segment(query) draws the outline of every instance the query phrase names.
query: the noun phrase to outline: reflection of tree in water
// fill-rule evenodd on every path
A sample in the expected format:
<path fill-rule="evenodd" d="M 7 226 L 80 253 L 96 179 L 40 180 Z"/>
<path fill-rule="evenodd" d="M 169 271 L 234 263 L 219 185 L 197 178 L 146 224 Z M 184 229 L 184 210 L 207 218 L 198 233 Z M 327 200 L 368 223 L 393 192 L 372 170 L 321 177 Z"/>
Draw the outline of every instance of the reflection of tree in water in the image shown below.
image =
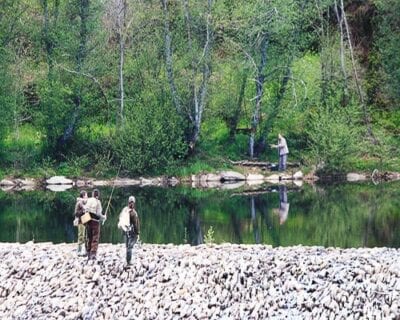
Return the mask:
<path fill-rule="evenodd" d="M 275 246 L 279 246 L 280 244 L 280 240 L 279 229 L 274 227 L 272 212 L 272 208 L 270 206 L 270 198 L 264 197 L 259 197 L 256 202 L 256 204 L 259 209 L 260 215 L 261 213 L 262 220 L 265 224 L 265 230 L 268 234 L 272 240 L 272 245 Z"/>
<path fill-rule="evenodd" d="M 233 230 L 235 237 L 236 238 L 238 243 L 242 243 L 243 241 L 241 233 L 241 222 L 239 218 L 235 212 L 234 211 L 230 211 L 230 216 L 232 224 Z"/>
<path fill-rule="evenodd" d="M 261 224 L 260 228 L 262 232 L 261 239 L 264 239 L 268 235 L 270 243 L 266 243 L 265 240 L 261 241 L 266 244 L 270 244 L 274 246 L 280 246 L 281 244 L 279 228 L 277 228 L 274 224 L 273 204 L 270 203 L 272 202 L 271 195 L 275 193 L 269 193 L 269 194 L 262 196 L 257 197 L 255 200 L 255 206 L 261 217 Z"/>
<path fill-rule="evenodd" d="M 194 245 L 198 245 L 203 243 L 203 235 L 201 227 L 201 220 L 198 211 L 198 209 L 195 203 L 188 201 L 187 200 L 187 205 L 189 213 L 188 216 L 187 226 L 188 234 L 188 240 L 190 244 Z"/>
<path fill-rule="evenodd" d="M 256 217 L 256 212 L 255 197 L 253 196 L 251 196 L 250 201 L 250 206 L 252 226 L 253 226 L 254 238 L 255 243 L 258 244 L 260 243 L 260 231 L 258 225 L 258 223 Z"/>
<path fill-rule="evenodd" d="M 0 241 L 7 241 L 26 242 L 31 240 L 42 241 L 65 242 L 67 236 L 72 239 L 74 230 L 67 225 L 72 225 L 72 212 L 74 203 L 70 206 L 69 201 L 73 196 L 66 193 L 60 193 L 56 194 L 51 192 L 37 191 L 33 192 L 25 192 L 8 194 L 0 200 Z M 64 214 L 68 211 L 69 215 Z"/>
<path fill-rule="evenodd" d="M 366 193 L 363 200 L 368 206 L 369 211 L 365 222 L 364 241 L 364 246 L 368 247 L 377 246 L 384 242 L 386 246 L 395 247 L 399 247 L 400 243 L 400 216 L 399 212 L 400 202 L 399 194 L 392 189 L 385 188 L 384 183 L 375 187 L 377 189 L 375 193 Z M 387 214 L 387 216 L 383 218 L 381 212 L 398 213 L 396 214 Z"/>
<path fill-rule="evenodd" d="M 203 243 L 204 234 L 209 226 L 213 226 L 215 233 L 215 241 L 227 241 L 235 243 L 264 243 L 276 246 L 294 245 L 298 244 L 349 247 L 367 246 L 365 247 L 381 246 L 400 247 L 400 213 L 398 209 L 400 205 L 399 189 L 394 183 L 380 186 L 346 184 L 324 186 L 323 193 L 319 187 L 316 191 L 307 186 L 299 191 L 287 186 L 290 204 L 290 217 L 283 226 L 279 226 L 277 215 L 272 211 L 279 207 L 279 187 L 267 187 L 264 194 L 234 194 L 220 191 L 150 188 L 123 188 L 115 190 L 108 219 L 101 229 L 101 242 L 118 243 L 121 239 L 121 232 L 116 228 L 119 212 L 126 204 L 129 195 L 135 195 L 142 224 L 142 241 L 150 243 L 182 243 L 186 240 L 193 245 Z M 71 242 L 76 240 L 76 229 L 72 225 L 72 216 L 75 203 L 79 190 L 75 189 L 67 192 L 57 193 L 40 191 L 15 193 L 0 193 L 0 241 L 9 241 L 27 242 L 34 237 L 36 241 Z M 105 208 L 111 189 L 102 189 L 102 203 Z"/>

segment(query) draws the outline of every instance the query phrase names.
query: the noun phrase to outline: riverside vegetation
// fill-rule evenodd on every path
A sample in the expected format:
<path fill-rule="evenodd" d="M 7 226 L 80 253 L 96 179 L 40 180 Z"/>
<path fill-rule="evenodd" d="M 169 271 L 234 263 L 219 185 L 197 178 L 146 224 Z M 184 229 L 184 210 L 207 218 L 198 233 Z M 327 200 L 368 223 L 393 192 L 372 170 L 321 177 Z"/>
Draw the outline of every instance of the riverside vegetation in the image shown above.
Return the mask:
<path fill-rule="evenodd" d="M 77 176 L 86 175 L 101 177 L 114 176 L 121 167 L 120 175 L 177 174 L 181 176 L 229 166 L 229 161 L 247 158 L 276 161 L 276 151 L 269 148 L 281 131 L 289 143 L 290 159 L 307 167 L 332 172 L 373 169 L 399 171 L 400 82 L 399 63 L 400 36 L 397 28 L 400 15 L 400 3 L 396 0 L 345 1 L 341 0 L 302 1 L 298 0 L 204 1 L 173 0 L 151 1 L 130 1 L 17 0 L 0 2 L 0 177 L 26 175 L 41 177 L 55 175 Z"/>

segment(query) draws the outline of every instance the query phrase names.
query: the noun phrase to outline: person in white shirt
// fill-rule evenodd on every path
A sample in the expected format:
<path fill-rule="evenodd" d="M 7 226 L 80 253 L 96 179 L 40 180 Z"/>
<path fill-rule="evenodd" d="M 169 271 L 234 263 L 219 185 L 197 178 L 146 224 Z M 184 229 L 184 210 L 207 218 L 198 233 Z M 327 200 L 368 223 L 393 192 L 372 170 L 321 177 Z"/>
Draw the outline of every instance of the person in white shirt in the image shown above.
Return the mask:
<path fill-rule="evenodd" d="M 279 171 L 285 171 L 287 166 L 287 157 L 289 153 L 289 151 L 286 140 L 281 134 L 278 134 L 278 144 L 276 145 L 271 145 L 271 147 L 276 148 L 278 149 L 279 161 Z"/>
<path fill-rule="evenodd" d="M 128 206 L 124 207 L 119 216 L 118 228 L 122 229 L 125 235 L 126 249 L 127 249 L 126 256 L 127 263 L 130 264 L 132 256 L 132 251 L 134 244 L 138 241 L 140 233 L 140 222 L 138 214 L 135 207 L 136 200 L 134 196 L 130 196 L 128 200 Z"/>

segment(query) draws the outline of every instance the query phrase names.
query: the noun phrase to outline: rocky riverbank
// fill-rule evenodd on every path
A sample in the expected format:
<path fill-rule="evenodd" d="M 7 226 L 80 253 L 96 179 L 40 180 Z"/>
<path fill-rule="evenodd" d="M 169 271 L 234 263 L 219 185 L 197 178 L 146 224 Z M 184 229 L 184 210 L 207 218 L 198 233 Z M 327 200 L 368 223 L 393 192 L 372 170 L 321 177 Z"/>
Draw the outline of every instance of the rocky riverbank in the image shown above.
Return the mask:
<path fill-rule="evenodd" d="M 250 170 L 245 173 L 241 173 L 234 171 L 224 171 L 212 173 L 204 173 L 180 178 L 163 176 L 150 178 L 119 178 L 107 180 L 101 180 L 89 178 L 69 178 L 62 176 L 56 176 L 46 179 L 16 178 L 10 177 L 0 180 L 0 190 L 7 191 L 28 191 L 38 189 L 47 189 L 51 191 L 65 191 L 73 187 L 82 188 L 88 188 L 112 186 L 120 187 L 135 186 L 145 187 L 146 186 L 166 187 L 175 186 L 180 184 L 190 186 L 194 188 L 235 189 L 249 189 L 266 184 L 294 184 L 300 186 L 305 182 L 313 183 L 318 180 L 326 182 L 340 181 L 355 182 L 371 181 L 375 183 L 390 181 L 400 180 L 400 173 L 390 172 L 378 172 L 376 169 L 372 174 L 356 173 L 349 173 L 346 175 L 333 175 L 317 177 L 313 172 L 304 176 L 302 171 L 273 172 L 269 171 L 255 171 Z"/>
<path fill-rule="evenodd" d="M 0 319 L 7 319 L 217 319 L 398 319 L 400 315 L 400 250 L 384 248 L 366 249 L 339 249 L 316 247 L 273 248 L 260 245 L 234 245 L 228 244 L 205 246 L 143 245 L 137 248 L 134 263 L 128 267 L 124 262 L 124 247 L 120 245 L 100 244 L 97 262 L 88 264 L 85 258 L 78 258 L 73 244 L 9 244 L 1 243 L 0 251 Z"/>

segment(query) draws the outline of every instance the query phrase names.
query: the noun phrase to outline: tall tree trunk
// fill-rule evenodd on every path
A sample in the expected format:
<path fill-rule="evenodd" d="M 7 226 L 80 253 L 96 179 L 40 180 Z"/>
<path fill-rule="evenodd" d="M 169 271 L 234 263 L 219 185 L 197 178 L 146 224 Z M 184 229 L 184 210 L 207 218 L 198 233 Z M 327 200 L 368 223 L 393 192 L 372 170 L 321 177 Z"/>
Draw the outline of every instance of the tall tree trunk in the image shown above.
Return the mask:
<path fill-rule="evenodd" d="M 119 112 L 121 125 L 124 120 L 124 76 L 123 72 L 124 68 L 125 44 L 125 38 L 126 16 L 127 4 L 126 0 L 120 0 L 118 4 L 117 29 L 117 34 L 119 46 L 119 80 L 120 110 Z"/>
<path fill-rule="evenodd" d="M 257 69 L 256 86 L 256 93 L 255 106 L 252 117 L 251 130 L 249 145 L 249 152 L 250 158 L 254 158 L 254 152 L 255 138 L 260 119 L 261 102 L 263 93 L 263 86 L 265 78 L 264 73 L 264 69 L 266 65 L 267 59 L 268 38 L 266 34 L 261 41 L 260 50 L 260 63 Z"/>
<path fill-rule="evenodd" d="M 211 16 L 212 12 L 212 0 L 207 0 L 206 36 L 206 42 L 203 49 L 203 55 L 199 61 L 200 64 L 204 58 L 204 62 L 202 65 L 202 81 L 199 89 L 197 94 L 195 94 L 195 112 L 194 117 L 195 123 L 193 136 L 190 143 L 190 144 L 193 149 L 199 138 L 200 132 L 203 112 L 206 104 L 206 100 L 209 80 L 211 75 L 211 59 L 210 55 L 211 51 L 212 39 Z"/>
<path fill-rule="evenodd" d="M 285 95 L 288 85 L 289 81 L 292 77 L 292 72 L 290 67 L 287 67 L 279 85 L 279 89 L 274 102 L 273 103 L 272 109 L 268 115 L 267 119 L 263 125 L 261 143 L 265 145 L 267 137 L 267 133 L 268 133 L 279 111 L 279 108 L 281 105 L 282 100 Z M 291 62 L 288 62 L 288 66 L 289 66 Z"/>
<path fill-rule="evenodd" d="M 79 45 L 76 56 L 76 73 L 81 75 L 82 71 L 83 65 L 87 55 L 87 48 L 88 26 L 89 12 L 90 4 L 90 0 L 79 0 L 80 31 L 79 36 Z M 79 83 L 77 90 L 74 100 L 75 107 L 69 122 L 62 136 L 59 140 L 57 144 L 57 149 L 62 150 L 66 143 L 70 141 L 73 136 L 75 131 L 78 118 L 79 118 L 82 101 L 82 88 Z"/>
<path fill-rule="evenodd" d="M 179 114 L 181 111 L 180 99 L 176 88 L 173 67 L 172 49 L 171 46 L 172 38 L 169 23 L 168 0 L 161 0 L 162 7 L 164 16 L 164 27 L 165 49 L 164 47 L 165 52 L 166 66 L 168 80 L 171 91 L 173 103 Z"/>
<path fill-rule="evenodd" d="M 255 197 L 253 195 L 250 200 L 251 204 L 251 219 L 253 227 L 254 237 L 255 243 L 258 244 L 262 241 L 259 240 L 261 240 L 260 233 L 257 222 L 256 215 Z"/>
<path fill-rule="evenodd" d="M 320 53 L 320 57 L 321 63 L 320 61 L 321 73 L 321 101 L 322 105 L 326 106 L 326 97 L 328 94 L 328 85 L 327 68 L 328 63 L 326 58 L 327 54 L 324 42 L 325 41 L 327 42 L 329 35 L 329 25 L 327 24 L 322 11 L 319 4 L 319 0 L 315 0 L 315 4 L 318 12 L 320 23 L 319 39 L 321 44 Z M 329 16 L 329 9 L 328 14 Z"/>
<path fill-rule="evenodd" d="M 55 44 L 50 33 L 50 29 L 54 30 L 57 26 L 57 23 L 59 11 L 59 0 L 54 0 L 53 9 L 52 16 L 49 11 L 49 5 L 48 0 L 41 0 L 41 4 L 43 11 L 43 17 L 42 36 L 42 40 L 44 44 L 46 55 L 46 59 L 48 67 L 48 78 L 51 78 L 54 68 L 53 57 L 52 57 Z M 51 24 L 51 15 L 54 23 Z"/>
<path fill-rule="evenodd" d="M 228 121 L 229 125 L 229 139 L 232 140 L 234 139 L 236 132 L 236 130 L 240 116 L 243 102 L 245 94 L 245 90 L 247 81 L 247 73 L 242 74 L 241 86 L 240 84 L 239 94 L 237 102 L 236 109 L 232 118 Z"/>
<path fill-rule="evenodd" d="M 364 95 L 359 78 L 357 70 L 356 65 L 350 31 L 349 26 L 347 20 L 346 13 L 345 13 L 343 0 L 340 0 L 340 4 L 344 23 L 345 28 L 351 57 L 353 71 L 355 79 L 357 89 L 364 116 L 364 123 L 367 129 L 368 136 L 369 136 L 373 144 L 377 144 L 378 142 L 373 133 L 373 132 L 367 107 L 365 102 Z"/>
<path fill-rule="evenodd" d="M 343 78 L 343 84 L 342 105 L 346 107 L 348 100 L 348 94 L 347 75 L 345 63 L 345 54 L 344 33 L 343 27 L 344 21 L 344 12 L 342 11 L 339 13 L 337 1 L 335 0 L 334 1 L 334 8 L 338 23 L 339 27 L 340 35 L 340 59 L 341 67 Z"/>

